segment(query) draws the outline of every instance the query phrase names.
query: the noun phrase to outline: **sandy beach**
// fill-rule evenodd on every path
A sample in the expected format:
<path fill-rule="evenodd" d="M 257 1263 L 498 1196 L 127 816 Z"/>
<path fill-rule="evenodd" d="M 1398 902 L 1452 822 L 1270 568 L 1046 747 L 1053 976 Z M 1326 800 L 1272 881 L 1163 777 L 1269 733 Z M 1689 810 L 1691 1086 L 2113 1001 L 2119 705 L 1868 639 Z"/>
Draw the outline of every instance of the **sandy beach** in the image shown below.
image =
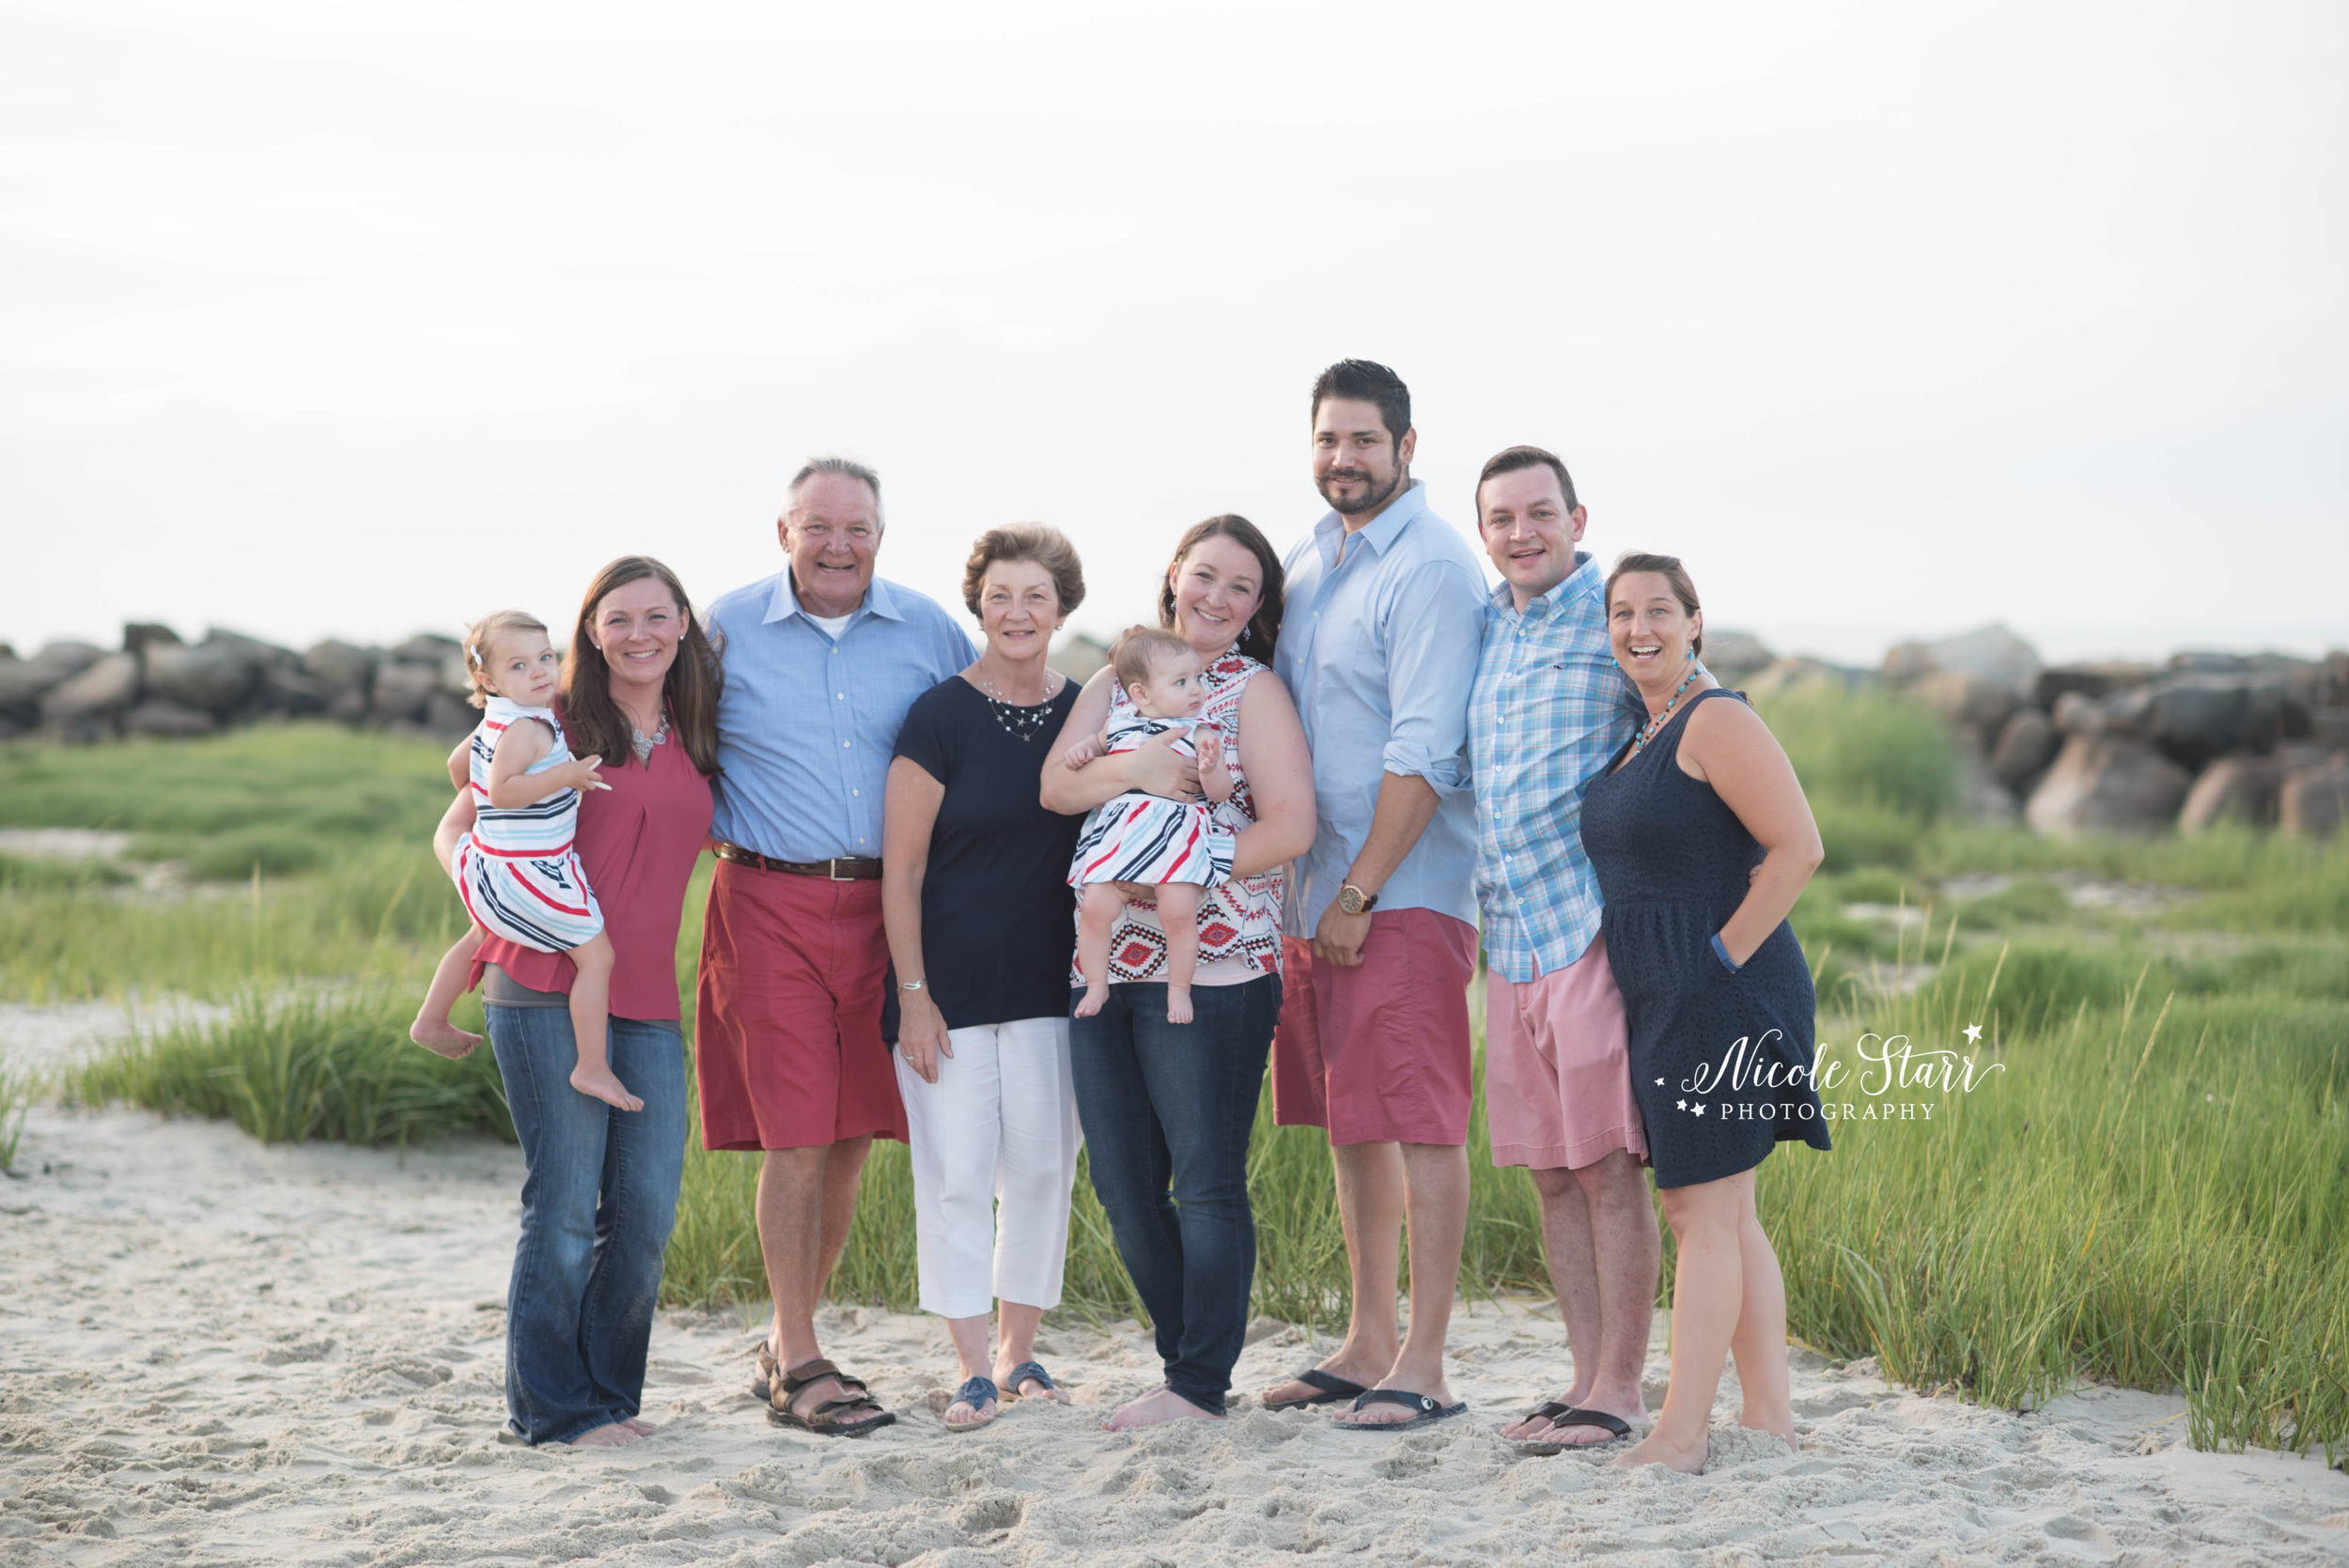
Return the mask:
<path fill-rule="evenodd" d="M 862 1441 L 825 1440 L 774 1430 L 744 1386 L 757 1329 L 745 1312 L 665 1312 L 656 1329 L 645 1414 L 661 1431 L 629 1451 L 530 1450 L 503 1431 L 503 1294 L 516 1227 L 519 1155 L 486 1141 L 399 1152 L 263 1147 L 230 1126 L 35 1108 L 16 1178 L 0 1184 L 0 1563 L 875 1563 L 941 1568 L 1075 1561 L 1134 1565 L 1315 1561 L 1428 1564 L 1603 1556 L 1628 1564 L 1810 1561 L 2349 1563 L 2349 1477 L 2310 1456 L 2192 1452 L 2181 1398 L 2089 1388 L 2021 1417 L 1888 1387 L 1870 1363 L 1794 1356 L 1804 1452 L 1734 1434 L 1735 1383 L 1724 1389 L 1708 1474 L 1610 1473 L 1592 1456 L 1520 1454 L 1490 1429 L 1565 1383 L 1563 1338 L 1545 1302 L 1465 1303 L 1455 1324 L 1455 1386 L 1471 1414 L 1423 1432 L 1382 1437 L 1335 1431 L 1319 1413 L 1237 1409 L 1232 1419 L 1112 1436 L 1097 1426 L 1104 1409 L 1154 1385 L 1155 1358 L 1136 1325 L 1048 1325 L 1039 1351 L 1074 1392 L 1073 1406 L 1023 1401 L 984 1432 L 950 1435 L 940 1421 L 954 1376 L 945 1333 L 932 1319 L 849 1308 L 826 1312 L 827 1347 L 900 1414 L 899 1425 Z M 120 1008 L 0 1008 L 0 1048 L 21 1065 L 60 1062 L 121 1024 Z M 1318 1354 L 1298 1328 L 1260 1319 L 1240 1366 L 1239 1388 L 1258 1388 Z M 1649 1400 L 1660 1402 L 1666 1367 L 1660 1317 L 1650 1344 Z"/>

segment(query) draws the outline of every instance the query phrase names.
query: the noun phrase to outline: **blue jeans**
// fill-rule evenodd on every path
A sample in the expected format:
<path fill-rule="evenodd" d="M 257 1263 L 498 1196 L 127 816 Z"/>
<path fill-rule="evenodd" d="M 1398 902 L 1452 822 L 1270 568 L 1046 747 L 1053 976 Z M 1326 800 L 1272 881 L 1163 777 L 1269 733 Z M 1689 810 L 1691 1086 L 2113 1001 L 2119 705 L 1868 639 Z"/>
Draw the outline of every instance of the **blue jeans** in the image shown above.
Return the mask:
<path fill-rule="evenodd" d="M 490 1005 L 487 1025 L 527 1170 L 521 1196 L 521 1233 L 510 1281 L 506 1322 L 506 1392 L 511 1428 L 532 1444 L 567 1442 L 589 1430 L 636 1416 L 640 1406 L 649 1335 L 682 1176 L 687 1103 L 681 1036 L 676 1022 L 610 1019 L 611 1067 L 644 1103 L 642 1111 L 623 1112 L 574 1089 L 568 1081 L 577 1056 L 568 1011 L 559 1008 Z"/>
<path fill-rule="evenodd" d="M 1099 1014 L 1071 1020 L 1071 1071 L 1094 1188 L 1108 1215 L 1121 1257 L 1153 1322 L 1167 1387 L 1199 1407 L 1221 1414 L 1248 1323 L 1256 1239 L 1247 1188 L 1247 1154 L 1282 992 L 1278 976 L 1237 985 L 1193 987 L 1194 1022 L 1168 1024 L 1164 983 L 1113 984 Z"/>

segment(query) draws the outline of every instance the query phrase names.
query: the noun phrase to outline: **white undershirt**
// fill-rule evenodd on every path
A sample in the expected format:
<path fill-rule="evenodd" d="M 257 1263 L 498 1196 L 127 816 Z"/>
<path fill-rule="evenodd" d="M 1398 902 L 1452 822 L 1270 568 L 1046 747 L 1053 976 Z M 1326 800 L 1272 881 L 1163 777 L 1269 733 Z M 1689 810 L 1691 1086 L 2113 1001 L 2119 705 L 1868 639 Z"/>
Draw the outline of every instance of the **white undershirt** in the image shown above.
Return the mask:
<path fill-rule="evenodd" d="M 801 613 L 804 617 L 824 629 L 828 635 L 836 642 L 854 614 L 855 611 L 836 616 L 829 617 L 817 615 L 802 609 Z"/>

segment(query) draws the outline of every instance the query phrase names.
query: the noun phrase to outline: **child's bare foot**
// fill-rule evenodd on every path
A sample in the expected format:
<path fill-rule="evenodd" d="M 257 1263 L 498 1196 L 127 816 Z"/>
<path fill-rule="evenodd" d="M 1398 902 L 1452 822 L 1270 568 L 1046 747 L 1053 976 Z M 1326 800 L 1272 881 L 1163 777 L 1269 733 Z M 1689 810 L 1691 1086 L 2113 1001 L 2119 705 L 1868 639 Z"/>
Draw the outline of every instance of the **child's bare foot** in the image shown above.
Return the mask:
<path fill-rule="evenodd" d="M 1193 1010 L 1191 997 L 1188 987 L 1177 987 L 1170 985 L 1168 991 L 1168 1022 L 1173 1023 L 1189 1023 L 1193 1021 Z"/>
<path fill-rule="evenodd" d="M 457 1029 L 447 1022 L 429 1023 L 420 1017 L 412 1026 L 410 1033 L 412 1041 L 438 1055 L 450 1059 L 463 1059 L 481 1044 L 482 1036 Z"/>
<path fill-rule="evenodd" d="M 1100 1012 L 1106 1001 L 1106 986 L 1091 984 L 1075 1007 L 1074 1016 L 1080 1017 L 1095 1016 Z"/>
<path fill-rule="evenodd" d="M 608 1066 L 599 1067 L 582 1062 L 574 1069 L 569 1080 L 574 1089 L 625 1110 L 635 1111 L 643 1110 L 643 1101 L 630 1093 Z"/>

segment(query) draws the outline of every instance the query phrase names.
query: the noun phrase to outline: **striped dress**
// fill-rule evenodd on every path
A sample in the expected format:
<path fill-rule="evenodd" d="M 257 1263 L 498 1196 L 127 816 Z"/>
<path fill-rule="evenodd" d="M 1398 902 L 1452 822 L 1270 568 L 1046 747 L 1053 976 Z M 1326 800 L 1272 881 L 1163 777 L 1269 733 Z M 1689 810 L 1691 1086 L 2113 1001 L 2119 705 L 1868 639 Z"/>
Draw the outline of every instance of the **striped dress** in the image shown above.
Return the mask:
<path fill-rule="evenodd" d="M 458 841 L 449 868 L 472 920 L 489 932 L 522 946 L 547 952 L 566 952 L 586 943 L 603 930 L 603 919 L 577 856 L 574 842 L 579 805 L 578 791 L 568 788 L 520 808 L 496 808 L 490 803 L 489 774 L 496 745 L 510 724 L 526 719 L 541 722 L 553 732 L 553 748 L 523 776 L 537 776 L 573 760 L 552 709 L 525 707 L 492 695 L 469 745 L 469 772 L 476 811 L 475 827 Z"/>
<path fill-rule="evenodd" d="M 1236 844 L 1234 834 L 1217 827 L 1206 802 L 1187 802 L 1129 790 L 1096 808 L 1086 824 L 1071 862 L 1068 882 L 1077 889 L 1099 882 L 1128 882 L 1142 884 L 1192 883 L 1211 888 L 1230 878 Z M 1190 734 L 1205 721 L 1161 719 L 1113 711 L 1105 730 L 1110 754 L 1132 752 L 1159 734 L 1178 730 L 1175 752 L 1190 758 L 1197 755 Z"/>

